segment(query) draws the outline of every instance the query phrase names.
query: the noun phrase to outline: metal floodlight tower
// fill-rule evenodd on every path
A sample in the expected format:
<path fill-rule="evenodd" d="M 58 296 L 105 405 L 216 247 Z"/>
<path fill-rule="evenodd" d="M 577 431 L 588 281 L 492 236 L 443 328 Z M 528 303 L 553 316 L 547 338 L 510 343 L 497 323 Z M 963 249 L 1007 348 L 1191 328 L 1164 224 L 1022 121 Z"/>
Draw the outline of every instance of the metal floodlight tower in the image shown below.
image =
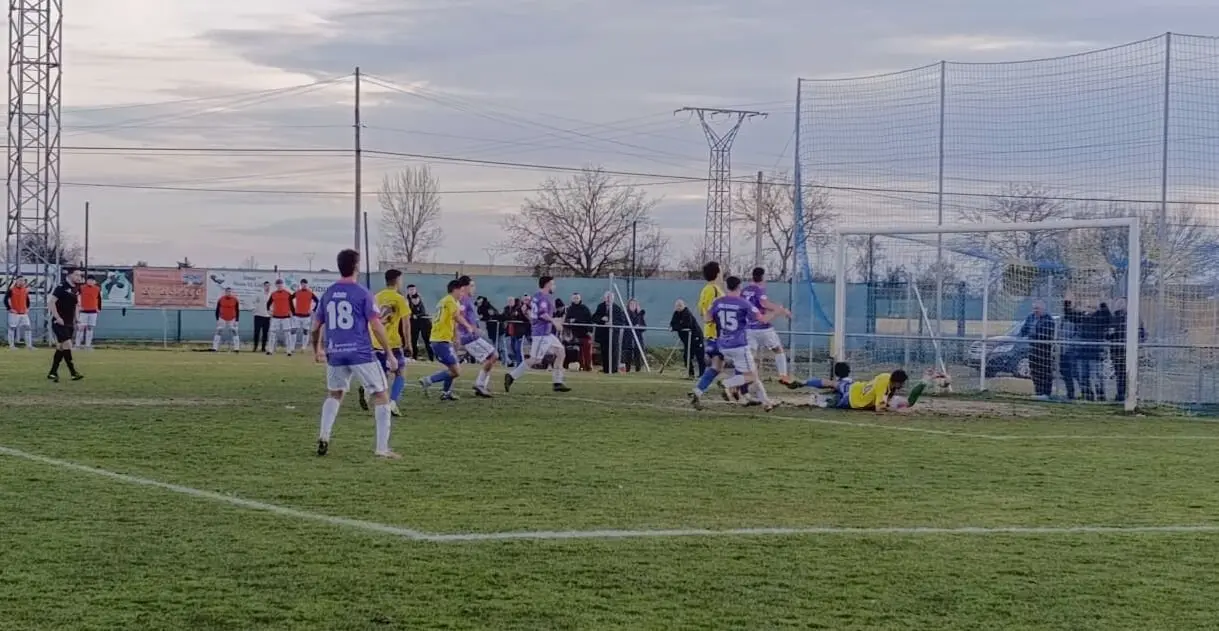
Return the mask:
<path fill-rule="evenodd" d="M 710 146 L 710 154 L 704 235 L 705 256 L 710 260 L 716 260 L 727 266 L 731 253 L 731 148 L 741 126 L 746 120 L 756 117 L 767 117 L 766 113 L 761 112 L 729 109 L 694 107 L 676 109 L 675 114 L 689 112 L 697 115 Z M 712 123 L 717 116 L 736 120 L 722 133 Z"/>
<path fill-rule="evenodd" d="M 7 268 L 10 274 L 20 273 L 23 264 L 35 266 L 48 284 L 52 283 L 53 266 L 60 264 L 60 224 L 59 201 L 60 183 L 62 32 L 62 0 L 10 0 L 9 18 L 8 115 L 8 159 L 6 221 Z"/>

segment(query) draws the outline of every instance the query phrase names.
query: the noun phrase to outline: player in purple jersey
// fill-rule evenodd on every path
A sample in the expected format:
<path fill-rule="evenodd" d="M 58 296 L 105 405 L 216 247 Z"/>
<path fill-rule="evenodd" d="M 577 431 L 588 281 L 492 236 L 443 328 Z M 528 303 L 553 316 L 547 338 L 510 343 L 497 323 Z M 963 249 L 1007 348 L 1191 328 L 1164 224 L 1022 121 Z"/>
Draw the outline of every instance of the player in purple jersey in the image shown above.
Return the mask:
<path fill-rule="evenodd" d="M 468 276 L 463 276 L 458 279 L 462 292 L 460 300 L 465 324 L 459 324 L 459 342 L 465 349 L 481 366 L 474 385 L 474 392 L 477 397 L 492 398 L 489 388 L 492 370 L 498 360 L 498 355 L 494 346 L 483 336 L 475 303 L 476 283 Z"/>
<path fill-rule="evenodd" d="M 555 282 L 553 277 L 543 275 L 539 280 L 539 291 L 533 295 L 530 317 L 531 323 L 532 344 L 529 362 L 520 362 L 505 378 L 505 391 L 509 391 L 512 386 L 524 373 L 530 367 L 541 368 L 549 357 L 553 363 L 552 367 L 553 387 L 554 392 L 569 392 L 570 388 L 564 384 L 564 362 L 565 349 L 557 334 L 563 327 L 562 319 L 555 317 Z"/>
<path fill-rule="evenodd" d="M 326 362 L 328 395 L 323 404 L 317 450 L 319 456 L 327 455 L 332 429 L 353 376 L 359 379 L 365 391 L 371 394 L 375 403 L 376 441 L 375 454 L 380 457 L 395 459 L 400 457 L 389 448 L 391 413 L 385 372 L 397 370 L 397 359 L 390 353 L 386 358 L 386 364 L 383 369 L 374 353 L 370 331 L 383 348 L 390 348 L 389 340 L 373 297 L 369 291 L 358 283 L 360 255 L 356 250 L 346 249 L 337 255 L 337 266 L 342 278 L 326 290 L 314 315 L 311 333 L 311 340 L 316 362 Z"/>
<path fill-rule="evenodd" d="M 716 326 L 718 348 L 726 363 L 731 363 L 736 374 L 722 382 L 730 390 L 741 387 L 754 390 L 766 411 L 771 411 L 776 406 L 769 399 L 757 375 L 756 363 L 749 347 L 747 333 L 749 323 L 756 321 L 768 322 L 773 314 L 762 312 L 741 296 L 742 281 L 739 277 L 731 276 L 724 281 L 728 294 L 716 299 L 708 311 L 709 316 Z M 691 404 L 697 409 L 702 409 L 702 397 L 705 391 L 696 387 L 690 395 Z"/>
<path fill-rule="evenodd" d="M 751 351 L 755 357 L 759 357 L 762 349 L 770 350 L 773 354 L 780 383 L 785 385 L 792 381 L 788 373 L 788 361 L 778 334 L 771 322 L 754 321 L 750 323 L 746 334 Z M 773 302 L 767 297 L 765 281 L 765 268 L 755 267 L 751 274 L 752 281 L 742 289 L 742 296 L 761 312 L 770 314 L 774 317 L 782 316 L 791 318 L 791 312 L 783 306 Z"/>

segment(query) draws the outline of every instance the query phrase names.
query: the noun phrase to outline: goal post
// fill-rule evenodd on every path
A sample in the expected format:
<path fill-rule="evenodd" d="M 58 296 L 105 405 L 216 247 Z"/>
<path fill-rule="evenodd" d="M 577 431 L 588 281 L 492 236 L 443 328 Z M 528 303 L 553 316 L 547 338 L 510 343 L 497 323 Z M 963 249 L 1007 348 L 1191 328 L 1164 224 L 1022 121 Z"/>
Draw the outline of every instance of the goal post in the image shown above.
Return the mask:
<path fill-rule="evenodd" d="M 909 362 L 911 337 L 920 338 L 933 357 L 919 357 L 928 365 L 944 366 L 945 353 L 951 353 L 956 372 L 977 365 L 979 389 L 986 389 L 988 372 L 1001 368 L 1027 379 L 1030 362 L 1036 363 L 1044 376 L 1046 361 L 1052 361 L 1052 376 L 1067 368 L 1067 356 L 1085 358 L 1079 365 L 1088 375 L 1088 399 L 1098 390 L 1108 390 L 1106 380 L 1112 376 L 1120 392 L 1124 383 L 1124 409 L 1136 409 L 1141 321 L 1140 302 L 1143 260 L 1138 217 L 1109 218 L 929 225 L 849 226 L 836 230 L 834 319 L 832 354 L 838 362 L 861 355 L 877 366 L 901 363 L 894 349 L 884 349 L 885 342 L 905 338 L 905 360 Z M 1029 310 L 1044 305 L 1053 318 L 1053 360 L 1014 338 Z M 1076 333 L 1076 323 L 1100 322 L 1081 318 L 1075 308 L 1093 310 L 1124 298 L 1126 318 L 1097 339 Z M 885 302 L 888 330 L 871 320 L 862 332 L 855 328 L 859 285 L 866 289 L 869 317 L 876 319 L 876 302 Z M 1059 312 L 1051 301 L 1081 295 L 1070 318 Z M 1095 374 L 1100 365 L 1123 371 L 1125 376 Z M 987 359 L 988 352 L 1013 349 L 1001 358 Z M 1076 380 L 1069 376 L 1063 381 L 1067 392 L 1072 394 Z M 867 255 L 851 256 L 866 241 Z M 919 335 L 901 334 L 911 329 L 913 319 Z M 952 335 L 944 331 L 949 322 L 956 323 Z M 1025 354 L 1023 367 L 1016 368 L 1020 352 Z M 954 291 L 951 301 L 944 298 L 948 287 Z M 911 305 L 909 296 L 917 296 L 917 305 Z M 869 269 L 859 270 L 864 259 Z M 969 377 L 963 372 L 950 377 Z"/>

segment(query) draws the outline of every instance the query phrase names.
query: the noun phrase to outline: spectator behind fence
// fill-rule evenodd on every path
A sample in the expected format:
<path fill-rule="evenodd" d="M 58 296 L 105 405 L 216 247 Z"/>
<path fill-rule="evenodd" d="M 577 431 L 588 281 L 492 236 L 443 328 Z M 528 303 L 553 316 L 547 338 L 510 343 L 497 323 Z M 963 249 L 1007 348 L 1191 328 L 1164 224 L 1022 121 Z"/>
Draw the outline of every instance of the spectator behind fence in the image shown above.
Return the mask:
<path fill-rule="evenodd" d="M 1080 396 L 1089 401 L 1105 401 L 1103 377 L 1101 369 L 1103 360 L 1104 342 L 1110 329 L 1112 316 L 1107 304 L 1101 303 L 1098 308 L 1095 304 L 1087 304 L 1083 310 L 1075 309 L 1072 300 L 1068 297 L 1063 304 L 1063 318 L 1075 325 L 1076 338 L 1081 342 L 1075 353 L 1076 361 L 1076 376 L 1079 383 Z"/>
<path fill-rule="evenodd" d="M 266 347 L 269 335 L 271 318 L 268 305 L 271 293 L 271 282 L 263 282 L 263 294 L 260 299 L 254 300 L 253 309 L 254 320 L 253 347 L 253 352 L 266 352 Z"/>
<path fill-rule="evenodd" d="M 514 366 L 519 364 L 523 361 L 522 348 L 525 331 L 529 328 L 529 323 L 521 309 L 521 304 L 516 297 L 509 296 L 502 312 L 502 317 L 505 328 L 505 356 L 509 365 Z"/>
<path fill-rule="evenodd" d="M 612 292 L 606 292 L 603 298 L 593 315 L 594 324 L 599 325 L 596 331 L 596 340 L 601 350 L 603 372 L 608 374 L 616 372 L 617 364 L 621 362 L 622 331 L 627 325 L 625 310 L 614 302 L 614 296 Z"/>
<path fill-rule="evenodd" d="M 1112 343 L 1109 350 L 1113 367 L 1115 371 L 1116 389 L 1116 401 L 1122 402 L 1126 401 L 1127 391 L 1126 339 L 1127 304 L 1126 298 L 1117 298 L 1114 303 L 1107 339 Z M 1141 320 L 1138 324 L 1138 337 L 1139 343 L 1145 342 L 1146 334 Z"/>
<path fill-rule="evenodd" d="M 483 323 L 486 330 L 487 338 L 494 348 L 498 348 L 503 326 L 503 320 L 501 312 L 493 306 L 489 300 L 484 296 L 478 296 L 476 299 L 476 309 L 480 320 Z"/>
<path fill-rule="evenodd" d="M 1064 318 L 1058 329 L 1058 338 L 1064 342 L 1060 349 L 1060 372 L 1064 382 L 1068 400 L 1076 399 L 1077 388 L 1082 388 L 1079 378 L 1080 347 L 1078 343 L 1081 339 L 1078 328 L 1073 320 Z"/>
<path fill-rule="evenodd" d="M 419 347 L 421 342 L 429 361 L 435 361 L 435 356 L 431 346 L 431 322 L 424 299 L 418 292 L 417 285 L 409 284 L 406 288 L 406 297 L 411 310 L 410 322 L 411 332 L 410 344 L 412 357 L 418 360 L 422 360 Z"/>
<path fill-rule="evenodd" d="M 670 321 L 670 329 L 678 334 L 682 345 L 683 361 L 686 367 L 689 377 L 693 378 L 702 374 L 705 370 L 705 361 L 703 345 L 703 337 L 699 328 L 699 323 L 684 301 L 679 298 L 675 303 L 673 314 Z"/>
<path fill-rule="evenodd" d="M 1031 374 L 1034 386 L 1034 397 L 1040 400 L 1049 400 L 1052 394 L 1053 384 L 1053 374 L 1052 370 L 1053 348 L 1052 342 L 1055 336 L 1055 324 L 1052 316 L 1047 313 L 1045 302 L 1041 300 L 1034 300 L 1032 307 L 1032 311 L 1026 318 L 1021 328 L 1020 336 L 1030 340 L 1029 361 Z"/>
<path fill-rule="evenodd" d="M 630 328 L 623 335 L 623 362 L 629 372 L 633 367 L 636 372 L 641 372 L 643 368 L 643 355 L 646 350 L 644 338 L 646 323 L 645 314 L 636 298 L 631 298 L 628 302 L 626 313 Z"/>
<path fill-rule="evenodd" d="M 572 293 L 571 302 L 567 308 L 565 331 L 569 331 L 579 347 L 578 361 L 581 371 L 587 372 L 592 370 L 592 340 L 591 329 L 588 325 L 592 323 L 593 316 L 590 310 L 582 301 L 582 296 L 578 293 Z"/>

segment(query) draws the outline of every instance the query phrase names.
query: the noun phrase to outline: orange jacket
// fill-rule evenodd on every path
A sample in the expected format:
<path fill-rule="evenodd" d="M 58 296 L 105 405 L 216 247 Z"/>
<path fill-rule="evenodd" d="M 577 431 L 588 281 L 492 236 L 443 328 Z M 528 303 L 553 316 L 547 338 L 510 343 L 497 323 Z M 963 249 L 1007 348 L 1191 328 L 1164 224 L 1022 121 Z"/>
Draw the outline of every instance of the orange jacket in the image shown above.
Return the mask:
<path fill-rule="evenodd" d="M 221 296 L 217 302 L 215 311 L 217 319 L 227 322 L 239 321 L 240 304 L 239 299 L 235 296 Z"/>
<path fill-rule="evenodd" d="M 95 313 L 101 310 L 102 305 L 101 292 L 101 286 L 84 284 L 80 286 L 79 290 L 80 304 L 80 311 L 84 313 Z"/>
<path fill-rule="evenodd" d="M 5 305 L 7 310 L 14 315 L 23 315 L 28 314 L 29 306 L 29 288 L 12 286 L 5 295 Z"/>
<path fill-rule="evenodd" d="M 267 303 L 272 317 L 277 319 L 288 318 L 292 316 L 292 293 L 283 288 L 272 292 Z"/>

